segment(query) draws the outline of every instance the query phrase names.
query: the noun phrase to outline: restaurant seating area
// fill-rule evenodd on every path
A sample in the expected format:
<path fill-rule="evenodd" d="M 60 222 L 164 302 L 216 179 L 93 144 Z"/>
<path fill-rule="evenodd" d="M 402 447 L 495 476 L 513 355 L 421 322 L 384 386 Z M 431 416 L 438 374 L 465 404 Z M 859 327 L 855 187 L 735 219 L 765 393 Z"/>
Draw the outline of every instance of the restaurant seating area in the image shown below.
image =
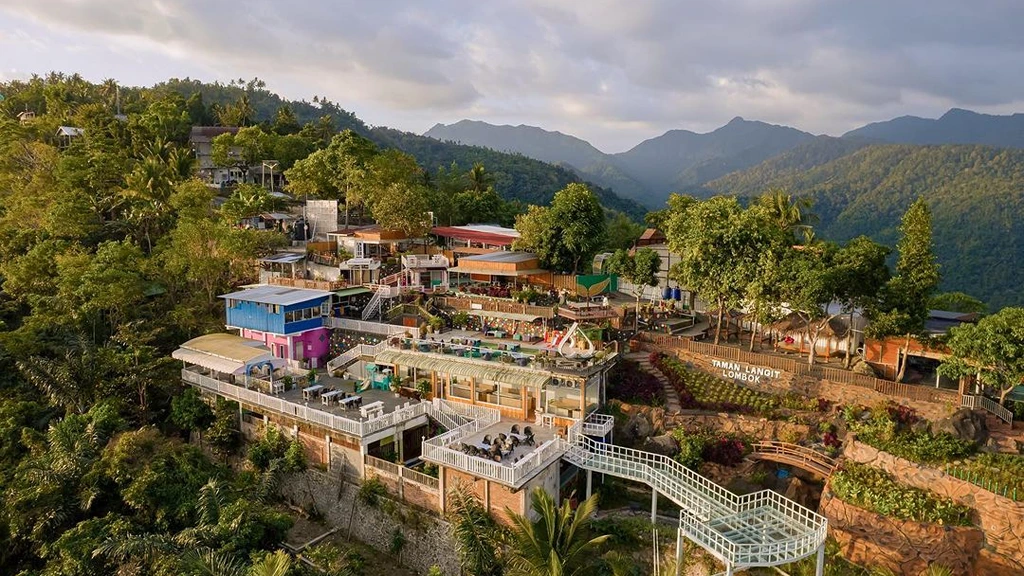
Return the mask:
<path fill-rule="evenodd" d="M 506 464 L 514 464 L 529 455 L 535 447 L 544 442 L 546 438 L 538 438 L 538 432 L 550 433 L 548 429 L 535 431 L 532 426 L 519 423 L 510 423 L 506 421 L 502 421 L 478 434 L 450 446 L 452 448 L 468 455 Z"/>

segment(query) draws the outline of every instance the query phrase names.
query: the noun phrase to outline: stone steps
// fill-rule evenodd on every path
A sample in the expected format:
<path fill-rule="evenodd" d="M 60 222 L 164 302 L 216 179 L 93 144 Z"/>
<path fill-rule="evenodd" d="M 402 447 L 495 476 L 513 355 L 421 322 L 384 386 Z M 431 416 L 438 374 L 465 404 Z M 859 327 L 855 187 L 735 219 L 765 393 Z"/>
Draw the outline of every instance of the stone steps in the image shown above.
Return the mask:
<path fill-rule="evenodd" d="M 989 436 L 992 447 L 1001 452 L 1017 453 L 1017 442 L 1024 442 L 1024 435 L 1021 430 L 1015 430 L 1009 425 L 994 415 L 986 412 L 985 415 L 987 428 L 989 432 Z"/>
<path fill-rule="evenodd" d="M 678 394 L 667 378 L 663 373 L 650 363 L 648 353 L 634 352 L 626 355 L 624 358 L 637 362 L 642 371 L 652 374 L 662 385 L 665 392 L 666 402 L 665 409 L 667 413 L 679 413 L 682 409 Z"/>

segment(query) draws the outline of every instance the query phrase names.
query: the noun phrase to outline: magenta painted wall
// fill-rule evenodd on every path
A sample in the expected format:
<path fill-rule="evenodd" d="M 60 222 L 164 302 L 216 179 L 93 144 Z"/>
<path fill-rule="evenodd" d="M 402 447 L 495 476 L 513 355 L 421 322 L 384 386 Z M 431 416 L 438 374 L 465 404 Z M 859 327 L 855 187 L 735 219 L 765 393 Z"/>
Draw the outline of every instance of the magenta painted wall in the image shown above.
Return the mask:
<path fill-rule="evenodd" d="M 296 347 L 302 342 L 305 347 L 304 358 L 318 358 L 318 365 L 322 366 L 327 359 L 326 357 L 329 352 L 330 336 L 328 328 L 319 328 L 310 330 L 293 337 Z"/>
<path fill-rule="evenodd" d="M 328 328 L 318 328 L 292 336 L 295 347 L 304 346 L 303 359 L 318 358 L 318 365 L 322 366 L 329 351 L 330 337 Z M 285 336 L 246 329 L 241 329 L 241 336 L 262 342 L 271 349 L 275 356 L 290 359 L 296 359 L 296 355 L 288 344 L 289 338 Z"/>

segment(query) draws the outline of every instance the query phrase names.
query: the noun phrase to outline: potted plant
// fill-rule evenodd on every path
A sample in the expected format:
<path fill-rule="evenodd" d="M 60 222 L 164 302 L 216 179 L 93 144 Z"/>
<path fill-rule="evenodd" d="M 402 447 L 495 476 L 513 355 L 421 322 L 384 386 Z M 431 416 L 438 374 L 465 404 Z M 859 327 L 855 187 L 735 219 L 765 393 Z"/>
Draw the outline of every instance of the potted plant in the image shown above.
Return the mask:
<path fill-rule="evenodd" d="M 428 399 L 432 394 L 432 386 L 430 380 L 422 379 L 417 382 L 416 386 L 416 390 L 420 393 L 423 399 Z"/>
<path fill-rule="evenodd" d="M 286 375 L 282 377 L 282 382 L 286 391 L 293 389 L 294 381 L 292 375 Z"/>
<path fill-rule="evenodd" d="M 315 385 L 317 376 L 316 370 L 312 369 L 311 368 L 307 374 L 307 380 L 309 386 Z"/>
<path fill-rule="evenodd" d="M 426 322 L 422 322 L 419 326 L 419 338 L 421 339 L 425 339 L 429 326 Z"/>
<path fill-rule="evenodd" d="M 444 326 L 444 320 L 437 316 L 433 316 L 429 321 L 429 326 L 433 333 L 439 333 L 443 330 Z"/>

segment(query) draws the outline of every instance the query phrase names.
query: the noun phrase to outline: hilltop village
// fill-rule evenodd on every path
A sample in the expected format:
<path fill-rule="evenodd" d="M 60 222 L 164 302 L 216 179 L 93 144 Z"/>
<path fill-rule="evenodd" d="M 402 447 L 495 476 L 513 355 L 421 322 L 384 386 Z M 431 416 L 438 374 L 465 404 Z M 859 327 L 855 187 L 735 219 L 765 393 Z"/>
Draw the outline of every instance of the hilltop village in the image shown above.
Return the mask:
<path fill-rule="evenodd" d="M 0 560 L 25 574 L 150 573 L 219 574 L 211 566 L 296 573 L 546 574 L 552 560 L 568 572 L 615 574 L 866 574 L 869 568 L 916 575 L 941 568 L 952 574 L 1024 574 L 1024 495 L 1022 359 L 1007 351 L 1020 344 L 1021 308 L 993 311 L 964 293 L 939 294 L 929 205 L 918 199 L 904 213 L 895 249 L 861 236 L 840 244 L 814 237 L 812 207 L 776 188 L 750 199 L 674 195 L 641 223 L 609 211 L 586 183 L 567 183 L 543 206 L 501 199 L 485 165 L 426 172 L 410 156 L 325 121 L 300 127 L 291 109 L 280 109 L 274 122 L 253 123 L 245 100 L 211 109 L 200 99 L 146 92 L 135 95 L 128 114 L 110 115 L 96 89 L 53 78 L 7 91 L 9 100 L 40 111 L 4 118 L 4 211 L 0 218 L 8 397 L 3 406 L 3 536 L 10 545 Z M 83 90 L 82 102 L 60 114 L 53 86 Z"/>

